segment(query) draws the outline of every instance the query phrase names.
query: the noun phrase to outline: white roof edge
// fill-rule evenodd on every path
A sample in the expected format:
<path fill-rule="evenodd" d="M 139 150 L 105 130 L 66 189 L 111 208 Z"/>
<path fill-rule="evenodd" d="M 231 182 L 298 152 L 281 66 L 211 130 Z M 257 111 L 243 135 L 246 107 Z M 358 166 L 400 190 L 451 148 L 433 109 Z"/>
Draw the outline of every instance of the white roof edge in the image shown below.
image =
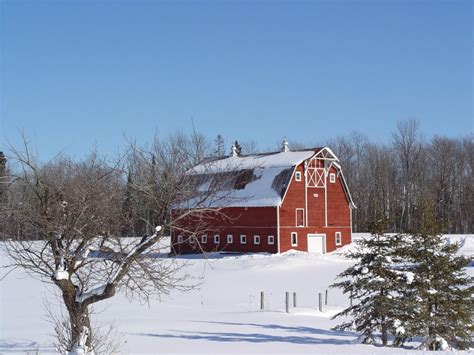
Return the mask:
<path fill-rule="evenodd" d="M 281 207 L 282 204 L 284 200 L 289 189 L 289 185 L 288 185 L 285 190 L 285 192 L 281 198 L 280 197 L 280 201 L 277 205 L 277 207 Z M 294 167 L 293 165 L 293 171 L 290 180 L 290 184 L 292 183 L 293 177 L 295 173 L 296 167 L 306 160 L 308 160 L 306 159 L 304 160 L 298 164 L 297 163 Z M 311 158 L 307 158 L 309 159 Z"/>
<path fill-rule="evenodd" d="M 326 146 L 323 147 L 319 150 L 316 152 L 316 155 L 323 151 L 323 150 L 327 150 L 334 158 L 335 160 L 339 161 L 339 159 L 338 158 L 330 148 Z"/>
<path fill-rule="evenodd" d="M 345 178 L 341 168 L 341 165 L 335 162 L 333 162 L 333 165 L 338 169 L 340 174 L 342 178 L 342 181 L 344 186 L 344 190 L 346 191 L 349 198 L 349 202 L 351 207 L 355 209 L 358 209 L 353 201 L 353 200 L 349 189 Z"/>

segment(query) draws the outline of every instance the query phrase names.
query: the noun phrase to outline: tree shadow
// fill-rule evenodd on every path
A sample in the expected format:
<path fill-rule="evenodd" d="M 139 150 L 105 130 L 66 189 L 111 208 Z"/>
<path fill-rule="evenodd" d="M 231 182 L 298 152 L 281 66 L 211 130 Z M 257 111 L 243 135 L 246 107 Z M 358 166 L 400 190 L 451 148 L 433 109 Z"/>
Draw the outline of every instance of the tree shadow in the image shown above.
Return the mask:
<path fill-rule="evenodd" d="M 329 330 L 311 327 L 299 326 L 290 326 L 278 324 L 271 324 L 249 323 L 233 322 L 211 321 L 192 321 L 195 323 L 205 323 L 222 325 L 226 325 L 247 326 L 258 327 L 266 329 L 276 329 L 299 333 L 304 333 L 316 335 L 335 336 L 356 337 L 359 335 L 356 333 L 347 331 L 343 331 Z"/>
<path fill-rule="evenodd" d="M 353 342 L 354 333 L 346 332 L 341 332 L 301 326 L 286 326 L 275 324 L 241 323 L 204 321 L 196 321 L 196 323 L 209 323 L 221 326 L 227 325 L 230 326 L 243 326 L 247 331 L 251 327 L 269 330 L 276 330 L 276 329 L 298 334 L 300 335 L 279 335 L 265 334 L 258 332 L 228 332 L 192 331 L 170 330 L 168 334 L 146 333 L 131 333 L 135 335 L 173 339 L 203 340 L 208 341 L 230 343 L 242 342 L 255 343 L 282 343 L 320 345 L 349 345 Z"/>
<path fill-rule="evenodd" d="M 55 350 L 50 347 L 41 345 L 38 342 L 27 339 L 17 338 L 8 338 L 4 339 L 0 339 L 0 353 L 13 353 L 32 354 L 36 354 L 42 352 L 51 352 Z"/>

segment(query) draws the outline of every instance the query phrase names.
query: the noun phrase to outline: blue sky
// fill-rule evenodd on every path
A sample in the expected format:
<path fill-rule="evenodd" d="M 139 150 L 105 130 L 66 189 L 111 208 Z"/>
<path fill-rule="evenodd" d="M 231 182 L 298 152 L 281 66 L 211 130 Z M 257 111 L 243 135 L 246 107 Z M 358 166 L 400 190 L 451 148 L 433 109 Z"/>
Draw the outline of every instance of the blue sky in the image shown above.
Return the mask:
<path fill-rule="evenodd" d="M 109 153 L 124 145 L 124 136 L 141 141 L 149 140 L 155 132 L 166 134 L 181 130 L 190 133 L 192 116 L 197 130 L 212 138 L 221 133 L 227 140 L 256 141 L 261 149 L 272 146 L 284 136 L 307 143 L 316 142 L 357 130 L 380 142 L 388 141 L 398 119 L 417 118 L 427 138 L 435 134 L 455 137 L 473 132 L 473 9 L 470 1 L 306 1 L 302 2 L 186 1 L 176 2 L 138 1 L 9 1 L 0 1 L 1 24 L 0 148 L 7 141 L 18 144 L 18 129 L 24 129 L 33 140 L 41 157 L 48 158 L 61 150 L 82 157 L 95 143 L 102 152 Z"/>

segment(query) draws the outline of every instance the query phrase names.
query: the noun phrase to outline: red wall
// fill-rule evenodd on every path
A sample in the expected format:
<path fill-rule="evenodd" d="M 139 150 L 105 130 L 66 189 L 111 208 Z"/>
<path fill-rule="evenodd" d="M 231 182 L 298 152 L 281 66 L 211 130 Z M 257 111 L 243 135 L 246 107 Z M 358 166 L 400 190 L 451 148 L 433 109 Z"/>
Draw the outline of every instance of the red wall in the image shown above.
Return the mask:
<path fill-rule="evenodd" d="M 325 228 L 325 188 L 307 187 L 307 215 L 306 212 L 304 164 L 300 164 L 295 170 L 302 172 L 302 182 L 297 182 L 293 178 L 288 189 L 284 200 L 280 209 L 280 251 L 283 252 L 292 249 L 307 251 L 307 234 L 326 234 L 326 252 L 334 251 L 338 247 L 335 243 L 335 232 L 341 232 L 342 242 L 341 246 L 351 242 L 350 209 L 341 181 L 338 176 L 335 183 L 330 183 L 328 173 L 327 182 L 328 226 Z M 308 219 L 308 227 L 296 227 L 296 208 L 305 208 L 305 213 Z M 291 232 L 298 232 L 298 245 L 295 247 L 291 246 Z M 329 172 L 337 174 L 336 168 L 332 167 Z"/>
<path fill-rule="evenodd" d="M 336 183 L 330 183 L 328 175 L 327 188 L 328 197 L 327 201 L 328 207 L 328 226 L 341 226 L 350 227 L 351 222 L 350 219 L 350 209 L 348 201 L 346 195 L 344 191 L 343 184 L 334 167 L 330 168 L 330 173 L 336 174 Z"/>
<path fill-rule="evenodd" d="M 199 252 L 203 250 L 208 252 L 213 251 L 242 252 L 267 252 L 274 253 L 278 252 L 277 245 L 277 213 L 275 207 L 254 207 L 244 208 L 237 207 L 222 209 L 219 214 L 212 217 L 206 218 L 206 229 L 196 233 L 199 241 L 201 236 L 205 234 L 208 236 L 206 244 L 202 243 L 193 245 L 189 243 L 177 243 L 177 237 L 180 233 L 176 230 L 172 230 L 172 242 L 176 254 Z M 213 238 L 215 234 L 220 234 L 220 244 L 215 244 Z M 240 235 L 246 235 L 247 239 L 246 244 L 240 244 Z M 269 246 L 268 241 L 268 235 L 274 235 L 274 244 Z M 233 235 L 233 243 L 227 244 L 227 234 Z M 260 244 L 254 244 L 254 235 L 260 235 Z M 185 240 L 190 234 L 182 233 Z"/>

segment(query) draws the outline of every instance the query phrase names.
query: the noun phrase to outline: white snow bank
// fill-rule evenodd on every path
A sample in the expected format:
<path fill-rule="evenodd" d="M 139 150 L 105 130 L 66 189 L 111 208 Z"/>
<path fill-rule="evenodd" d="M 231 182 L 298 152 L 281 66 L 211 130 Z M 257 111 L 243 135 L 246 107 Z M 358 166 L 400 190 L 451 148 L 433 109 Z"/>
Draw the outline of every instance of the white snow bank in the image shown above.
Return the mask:
<path fill-rule="evenodd" d="M 359 334 L 352 332 L 338 332 L 331 329 L 339 322 L 330 318 L 332 313 L 349 305 L 349 298 L 338 289 L 329 288 L 336 276 L 354 262 L 334 253 L 320 255 L 291 251 L 280 255 L 256 254 L 225 256 L 214 252 L 207 260 L 201 255 L 183 256 L 170 259 L 185 267 L 181 276 L 188 275 L 203 283 L 198 288 L 186 293 L 172 292 L 170 297 L 163 296 L 161 303 L 157 298 L 151 299 L 149 305 L 129 301 L 123 294 L 119 293 L 111 299 L 98 303 L 93 322 L 116 324 L 123 344 L 120 350 L 123 354 L 154 353 L 159 349 L 160 353 L 201 354 L 256 354 L 395 354 L 406 353 L 421 355 L 423 351 L 379 347 L 351 343 Z M 19 270 L 15 270 L 1 282 L 0 303 L 0 352 L 33 353 L 39 344 L 40 353 L 54 353 L 52 349 L 44 346 L 51 343 L 51 324 L 45 321 L 42 294 L 54 308 L 61 302 L 59 298 L 51 297 L 52 286 L 24 276 Z M 289 315 L 285 311 L 285 292 L 297 293 L 298 308 L 291 307 Z M 323 305 L 323 312 L 318 312 L 318 294 L 323 293 L 328 289 L 328 305 Z M 265 310 L 260 312 L 260 294 L 263 290 L 265 298 Z M 417 347 L 420 342 L 409 342 L 408 346 Z M 0 254 L 0 260 L 6 256 Z"/>

